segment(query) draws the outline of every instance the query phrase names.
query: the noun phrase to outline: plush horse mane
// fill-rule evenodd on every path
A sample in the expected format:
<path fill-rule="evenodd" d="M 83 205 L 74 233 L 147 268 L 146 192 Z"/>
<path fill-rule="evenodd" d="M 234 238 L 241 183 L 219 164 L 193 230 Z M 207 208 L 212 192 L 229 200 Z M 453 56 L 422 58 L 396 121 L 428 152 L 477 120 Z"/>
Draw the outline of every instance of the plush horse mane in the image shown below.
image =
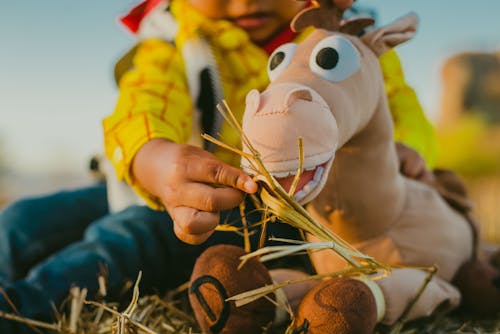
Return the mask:
<path fill-rule="evenodd" d="M 336 7 L 332 0 L 317 0 L 312 2 L 313 6 L 304 9 L 295 16 L 291 23 L 292 31 L 299 32 L 310 26 L 332 31 L 339 31 L 347 34 L 356 35 L 360 34 L 364 29 L 374 24 L 373 18 L 357 18 L 346 21 L 341 21 L 345 10 Z"/>

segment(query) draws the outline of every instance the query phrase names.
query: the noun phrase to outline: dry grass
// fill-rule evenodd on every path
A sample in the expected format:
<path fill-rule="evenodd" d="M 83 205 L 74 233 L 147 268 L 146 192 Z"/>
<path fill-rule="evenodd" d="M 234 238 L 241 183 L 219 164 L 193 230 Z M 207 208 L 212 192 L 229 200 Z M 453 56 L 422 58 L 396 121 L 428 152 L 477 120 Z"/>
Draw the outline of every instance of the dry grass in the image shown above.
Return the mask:
<path fill-rule="evenodd" d="M 426 319 L 406 324 L 398 333 L 405 334 L 487 334 L 500 334 L 500 314 L 496 318 L 480 318 L 464 315 L 451 315 L 439 314 L 429 319 Z M 392 328 L 382 328 L 377 331 L 377 334 L 395 334 Z"/>
<path fill-rule="evenodd" d="M 163 297 L 155 295 L 139 298 L 128 305 L 120 306 L 112 303 L 101 302 L 91 302 L 80 298 L 82 291 L 72 293 L 70 299 L 71 307 L 67 314 L 60 316 L 57 323 L 52 324 L 37 322 L 20 317 L 13 319 L 24 323 L 30 323 L 33 327 L 47 329 L 50 334 L 95 334 L 99 333 L 106 334 L 110 333 L 123 334 L 193 334 L 200 333 L 188 304 L 185 290 L 182 292 L 176 291 Z M 496 318 L 476 318 L 465 315 L 454 315 L 438 314 L 431 318 L 405 324 L 401 327 L 378 327 L 375 334 L 500 334 L 500 315 Z M 261 334 L 285 334 L 287 329 L 283 327 L 275 328 L 270 327 Z M 75 312 L 75 308 L 80 310 Z M 124 308 L 125 310 L 117 311 Z"/>
<path fill-rule="evenodd" d="M 182 298 L 186 290 L 186 285 L 175 290 L 162 297 L 155 295 L 139 297 L 139 285 L 141 276 L 139 272 L 139 276 L 133 288 L 132 297 L 128 305 L 119 305 L 113 302 L 109 303 L 104 300 L 92 301 L 86 299 L 87 293 L 86 289 L 72 288 L 67 299 L 60 308 L 68 311 L 61 313 L 57 312 L 55 323 L 46 323 L 22 317 L 15 314 L 8 314 L 0 312 L 0 316 L 15 321 L 22 323 L 30 327 L 36 332 L 42 329 L 52 334 L 58 333 L 63 334 L 194 334 L 200 332 L 187 302 L 187 298 Z"/>

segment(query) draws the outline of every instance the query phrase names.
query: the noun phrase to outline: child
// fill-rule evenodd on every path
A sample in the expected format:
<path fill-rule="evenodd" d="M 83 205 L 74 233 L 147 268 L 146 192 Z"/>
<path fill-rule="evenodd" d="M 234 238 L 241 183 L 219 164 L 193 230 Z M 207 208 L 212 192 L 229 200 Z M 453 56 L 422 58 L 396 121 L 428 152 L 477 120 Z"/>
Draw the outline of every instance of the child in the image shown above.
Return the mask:
<path fill-rule="evenodd" d="M 59 305 L 72 285 L 89 288 L 91 297 L 97 290 L 97 275 L 103 266 L 107 267 L 109 296 L 116 296 L 127 280 L 133 280 L 142 269 L 141 293 L 155 291 L 161 293 L 188 280 L 195 259 L 206 247 L 221 243 L 242 244 L 242 238 L 234 233 L 213 232 L 219 221 L 237 221 L 240 217 L 237 205 L 244 199 L 244 193 L 253 193 L 258 189 L 250 177 L 238 169 L 239 157 L 205 143 L 205 149 L 189 144 L 190 137 L 199 138 L 191 129 L 198 127 L 213 135 L 218 134 L 228 145 L 238 145 L 238 138 L 219 118 L 215 106 L 223 96 L 239 118 L 243 111 L 245 94 L 252 88 L 263 89 L 268 81 L 265 71 L 268 54 L 281 44 L 302 38 L 288 28 L 290 20 L 307 3 L 288 0 L 172 0 L 168 7 L 176 25 L 173 41 L 150 37 L 164 28 L 162 18 L 168 4 L 155 0 L 148 0 L 132 13 L 145 18 L 137 25 L 139 37 L 144 38 L 131 53 L 131 62 L 122 61 L 117 71 L 120 93 L 115 112 L 104 120 L 106 154 L 114 165 L 119 179 L 125 179 L 146 201 L 150 207 L 134 205 L 115 213 L 109 213 L 104 185 L 15 202 L 0 214 L 0 283 L 22 314 L 29 318 L 49 319 L 52 313 L 51 302 Z M 402 91 L 405 98 L 402 108 L 416 123 L 430 127 L 414 95 L 402 79 L 397 56 L 393 54 L 386 64 L 388 93 L 394 112 L 399 113 L 398 106 Z M 270 234 L 298 238 L 297 231 L 283 224 L 272 224 Z M 21 333 L 26 326 L 0 319 L 0 333 Z M 0 311 L 11 311 L 4 297 L 0 295 Z M 412 142 L 412 131 L 403 131 L 402 142 Z M 406 166 L 417 177 L 427 169 L 417 158 L 421 166 L 416 171 Z M 249 214 L 247 220 L 258 220 L 257 214 Z M 348 7 L 353 1 L 338 1 Z M 430 139 L 424 147 L 433 147 Z M 258 233 L 252 239 L 255 246 Z"/>
<path fill-rule="evenodd" d="M 125 178 L 154 208 L 165 208 L 174 220 L 174 231 L 181 240 L 194 244 L 199 244 L 208 238 L 219 221 L 218 212 L 236 206 L 242 199 L 242 194 L 232 187 L 251 194 L 256 190 L 255 185 L 244 173 L 228 165 L 239 165 L 239 158 L 219 148 L 215 148 L 215 156 L 192 146 L 178 145 L 188 142 L 194 111 L 188 92 L 193 81 L 186 80 L 181 60 L 189 70 L 189 55 L 182 54 L 182 49 L 194 49 L 193 45 L 205 40 L 212 44 L 207 56 L 215 58 L 225 98 L 235 114 L 240 117 L 243 111 L 244 96 L 252 87 L 261 90 L 267 85 L 267 78 L 261 70 L 266 67 L 267 55 L 261 50 L 293 40 L 293 33 L 287 29 L 288 23 L 303 4 L 286 0 L 271 2 L 254 2 L 243 11 L 245 1 L 208 1 L 189 1 L 200 12 L 211 18 L 228 20 L 246 29 L 249 37 L 238 34 L 240 30 L 224 21 L 208 24 L 206 17 L 192 14 L 192 7 L 185 1 L 173 1 L 171 9 L 178 22 L 178 32 L 173 45 L 157 40 L 145 40 L 135 53 L 135 67 L 120 80 L 121 96 L 114 114 L 104 120 L 107 157 L 114 163 L 119 178 Z M 395 53 L 391 53 L 381 61 L 385 64 L 388 92 L 393 109 L 404 128 L 399 133 L 410 133 L 404 120 L 413 117 L 411 126 L 420 126 L 419 131 L 430 131 L 414 94 L 404 83 Z M 239 137 L 223 125 L 220 136 L 230 145 L 238 145 Z M 137 99 L 147 99 L 150 109 L 146 111 L 143 104 L 134 104 Z M 163 94 L 154 95 L 149 92 L 160 92 L 167 87 L 171 87 L 167 97 Z M 401 115 L 397 103 L 404 103 L 406 117 Z M 276 36 L 281 41 L 277 44 L 271 39 L 281 29 L 286 29 Z M 204 131 L 213 134 L 219 132 L 209 127 Z M 414 140 L 413 145 L 421 145 L 426 150 L 425 144 Z M 272 7 L 280 15 L 269 13 Z M 424 143 L 433 134 L 422 137 Z M 230 186 L 214 188 L 210 184 Z M 415 134 L 400 139 L 413 139 Z M 185 166 L 197 166 L 188 170 Z M 168 118 L 168 123 L 161 119 Z M 133 134 L 130 130 L 133 123 Z"/>

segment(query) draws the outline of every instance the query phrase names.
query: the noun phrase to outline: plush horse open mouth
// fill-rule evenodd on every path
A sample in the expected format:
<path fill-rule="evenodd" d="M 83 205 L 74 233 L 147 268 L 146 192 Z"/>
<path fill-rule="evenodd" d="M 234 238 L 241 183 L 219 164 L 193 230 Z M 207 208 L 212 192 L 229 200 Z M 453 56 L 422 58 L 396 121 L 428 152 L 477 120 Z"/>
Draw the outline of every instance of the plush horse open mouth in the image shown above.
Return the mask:
<path fill-rule="evenodd" d="M 300 202 L 310 194 L 312 193 L 321 186 L 323 179 L 326 179 L 327 175 L 326 170 L 329 161 L 303 170 L 300 174 L 293 196 L 296 201 Z M 298 170 L 293 171 L 272 173 L 273 176 L 284 189 L 289 192 L 296 177 Z"/>
<path fill-rule="evenodd" d="M 307 158 L 297 181 L 293 195 L 293 198 L 299 203 L 303 204 L 314 198 L 322 189 L 327 180 L 329 171 L 332 165 L 334 158 L 334 154 L 332 153 L 330 158 L 323 163 L 307 165 Z M 288 170 L 268 168 L 269 173 L 273 176 L 286 192 L 289 192 L 297 176 L 299 167 L 297 164 L 297 168 Z M 246 172 L 252 174 L 251 171 L 245 168 Z M 264 163 L 266 165 L 265 160 Z"/>

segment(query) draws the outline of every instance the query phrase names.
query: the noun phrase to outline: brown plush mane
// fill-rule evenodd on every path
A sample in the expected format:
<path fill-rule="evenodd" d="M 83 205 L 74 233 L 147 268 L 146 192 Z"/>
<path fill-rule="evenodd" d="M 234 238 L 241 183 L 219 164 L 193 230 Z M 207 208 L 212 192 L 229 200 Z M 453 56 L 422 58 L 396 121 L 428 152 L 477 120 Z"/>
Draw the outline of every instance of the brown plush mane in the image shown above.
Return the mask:
<path fill-rule="evenodd" d="M 352 35 L 358 35 L 367 27 L 373 25 L 374 21 L 372 18 L 357 18 L 345 21 L 341 21 L 345 11 L 335 6 L 333 2 L 329 0 L 313 1 L 313 6 L 308 8 L 304 9 L 295 16 L 291 23 L 292 31 L 299 32 L 310 26 L 331 31 L 337 31 Z"/>

